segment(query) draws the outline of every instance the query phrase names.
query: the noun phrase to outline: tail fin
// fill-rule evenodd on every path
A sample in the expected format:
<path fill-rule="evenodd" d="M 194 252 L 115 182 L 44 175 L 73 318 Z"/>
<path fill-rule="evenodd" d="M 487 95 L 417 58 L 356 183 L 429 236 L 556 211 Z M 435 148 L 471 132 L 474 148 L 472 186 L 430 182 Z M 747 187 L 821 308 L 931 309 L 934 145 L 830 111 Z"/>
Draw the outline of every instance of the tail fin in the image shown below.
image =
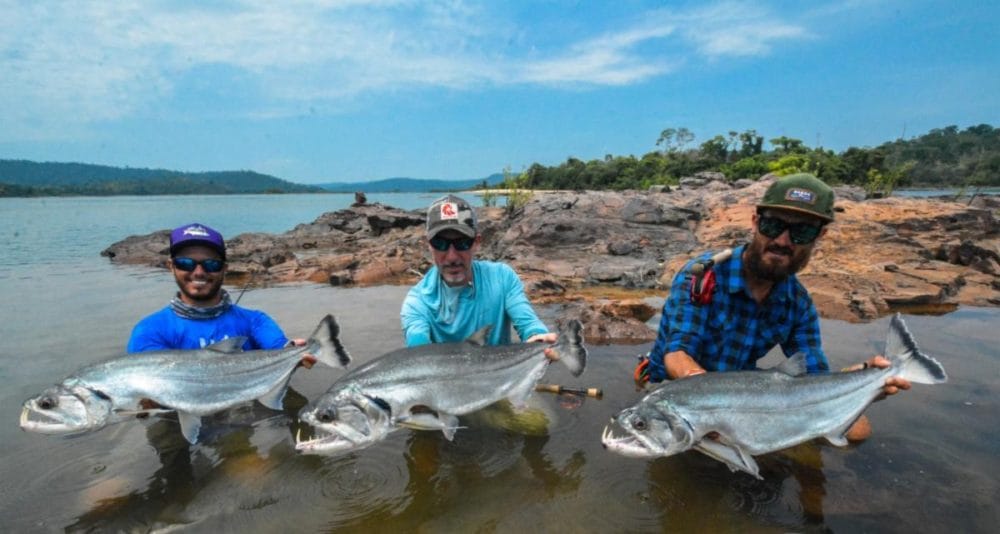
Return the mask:
<path fill-rule="evenodd" d="M 587 351 L 584 345 L 584 340 L 581 333 L 582 329 L 581 323 L 578 320 L 574 319 L 568 322 L 560 331 L 555 346 L 556 351 L 558 355 L 558 359 L 566 365 L 574 376 L 578 376 L 582 374 L 586 366 Z"/>
<path fill-rule="evenodd" d="M 328 314 L 322 319 L 310 338 L 308 342 L 310 346 L 314 346 L 318 345 L 318 350 L 314 349 L 314 353 L 320 361 L 331 367 L 345 367 L 351 362 L 351 357 L 339 340 L 340 329 L 338 324 L 332 315 Z"/>
<path fill-rule="evenodd" d="M 937 360 L 920 352 L 912 336 L 908 330 L 899 313 L 897 313 L 891 321 L 884 351 L 885 357 L 891 360 L 894 367 L 899 367 L 899 376 L 912 382 L 927 384 L 943 383 L 947 381 L 947 376 L 943 367 Z"/>

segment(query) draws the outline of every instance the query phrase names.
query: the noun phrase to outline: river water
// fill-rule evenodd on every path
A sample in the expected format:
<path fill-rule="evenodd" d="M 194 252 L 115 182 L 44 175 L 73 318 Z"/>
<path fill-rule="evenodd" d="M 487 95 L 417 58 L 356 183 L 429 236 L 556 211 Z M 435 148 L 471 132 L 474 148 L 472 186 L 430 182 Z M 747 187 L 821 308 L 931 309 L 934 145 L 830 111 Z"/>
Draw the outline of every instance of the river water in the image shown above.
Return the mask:
<path fill-rule="evenodd" d="M 992 532 L 1000 522 L 1000 413 L 996 400 L 1000 395 L 1000 311 L 965 307 L 944 316 L 904 316 L 922 349 L 943 363 L 951 381 L 938 387 L 921 385 L 869 408 L 875 434 L 867 442 L 844 449 L 815 442 L 759 458 L 764 480 L 755 479 L 693 452 L 654 460 L 624 458 L 604 451 L 600 433 L 611 416 L 640 397 L 630 379 L 634 356 L 650 346 L 592 346 L 586 374 L 575 379 L 558 364 L 550 367 L 544 382 L 603 388 L 603 400 L 536 395 L 532 402 L 546 414 L 548 425 L 511 429 L 495 411 L 466 417 L 451 443 L 438 433 L 402 430 L 374 447 L 340 457 L 303 456 L 293 450 L 297 408 L 323 392 L 342 372 L 319 365 L 296 373 L 282 413 L 252 403 L 206 419 L 201 444 L 188 447 L 169 418 L 129 421 L 75 438 L 23 433 L 17 425 L 21 402 L 83 365 L 120 353 L 136 319 L 165 305 L 175 287 L 165 270 L 112 266 L 98 252 L 120 238 L 198 220 L 231 235 L 246 231 L 282 232 L 354 200 L 349 195 L 278 195 L 274 196 L 0 199 L 0 374 L 5 384 L 0 396 L 0 530 L 7 532 L 91 531 L 342 532 L 401 531 L 454 532 L 748 531 L 753 532 L 824 531 Z M 325 313 L 335 313 L 342 327 L 342 340 L 359 362 L 402 346 L 398 312 L 406 287 L 347 288 L 299 284 L 247 291 L 240 304 L 270 312 L 292 337 L 306 337 Z M 880 351 L 888 323 L 885 319 L 864 326 L 823 320 L 824 345 L 835 369 Z M 425 207 L 436 195 L 370 195 L 370 199 L 405 208 Z M 545 322 L 554 325 L 557 308 L 540 309 Z"/>

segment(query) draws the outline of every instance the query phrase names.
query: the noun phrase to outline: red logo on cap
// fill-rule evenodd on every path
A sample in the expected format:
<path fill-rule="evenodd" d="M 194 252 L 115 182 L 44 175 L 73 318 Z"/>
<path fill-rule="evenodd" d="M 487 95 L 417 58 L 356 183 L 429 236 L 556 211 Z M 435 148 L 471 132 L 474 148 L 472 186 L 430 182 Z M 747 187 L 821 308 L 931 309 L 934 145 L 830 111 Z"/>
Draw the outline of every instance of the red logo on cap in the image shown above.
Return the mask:
<path fill-rule="evenodd" d="M 459 216 L 456 210 L 456 205 L 453 203 L 444 203 L 441 207 L 441 219 L 455 219 Z"/>

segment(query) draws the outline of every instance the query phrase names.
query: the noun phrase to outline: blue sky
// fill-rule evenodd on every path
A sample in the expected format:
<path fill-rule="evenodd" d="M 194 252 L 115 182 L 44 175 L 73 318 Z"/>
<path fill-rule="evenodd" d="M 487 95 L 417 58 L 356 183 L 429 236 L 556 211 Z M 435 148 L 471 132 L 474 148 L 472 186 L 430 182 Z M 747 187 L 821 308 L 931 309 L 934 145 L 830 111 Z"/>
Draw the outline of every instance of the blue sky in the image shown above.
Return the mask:
<path fill-rule="evenodd" d="M 922 134 L 935 127 L 1000 123 L 1000 2 L 895 0 L 767 1 L 546 1 L 542 2 L 362 0 L 73 2 L 0 0 L 0 158 L 76 162 L 195 171 L 249 169 L 301 183 L 364 181 L 399 176 L 441 179 L 481 178 L 507 167 L 517 172 L 535 162 L 555 166 L 570 157 L 585 159 L 650 152 L 663 128 L 686 127 L 696 134 L 695 144 L 731 130 L 755 129 L 768 139 L 784 135 L 837 150 Z"/>

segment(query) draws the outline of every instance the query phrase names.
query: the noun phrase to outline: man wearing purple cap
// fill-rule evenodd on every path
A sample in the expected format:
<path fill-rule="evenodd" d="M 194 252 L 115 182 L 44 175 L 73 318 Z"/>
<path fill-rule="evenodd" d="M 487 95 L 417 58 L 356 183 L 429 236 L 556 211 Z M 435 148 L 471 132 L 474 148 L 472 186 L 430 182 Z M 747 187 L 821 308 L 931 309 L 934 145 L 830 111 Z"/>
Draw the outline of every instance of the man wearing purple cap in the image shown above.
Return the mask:
<path fill-rule="evenodd" d="M 243 350 L 275 349 L 286 346 L 289 341 L 273 319 L 263 312 L 239 307 L 232 302 L 227 291 L 222 287 L 226 270 L 226 249 L 224 239 L 217 231 L 203 224 L 193 223 L 173 229 L 170 238 L 170 259 L 168 265 L 180 290 L 166 307 L 142 319 L 134 328 L 127 347 L 129 353 L 157 350 L 175 350 L 198 349 L 228 338 L 242 336 L 247 339 Z"/>

